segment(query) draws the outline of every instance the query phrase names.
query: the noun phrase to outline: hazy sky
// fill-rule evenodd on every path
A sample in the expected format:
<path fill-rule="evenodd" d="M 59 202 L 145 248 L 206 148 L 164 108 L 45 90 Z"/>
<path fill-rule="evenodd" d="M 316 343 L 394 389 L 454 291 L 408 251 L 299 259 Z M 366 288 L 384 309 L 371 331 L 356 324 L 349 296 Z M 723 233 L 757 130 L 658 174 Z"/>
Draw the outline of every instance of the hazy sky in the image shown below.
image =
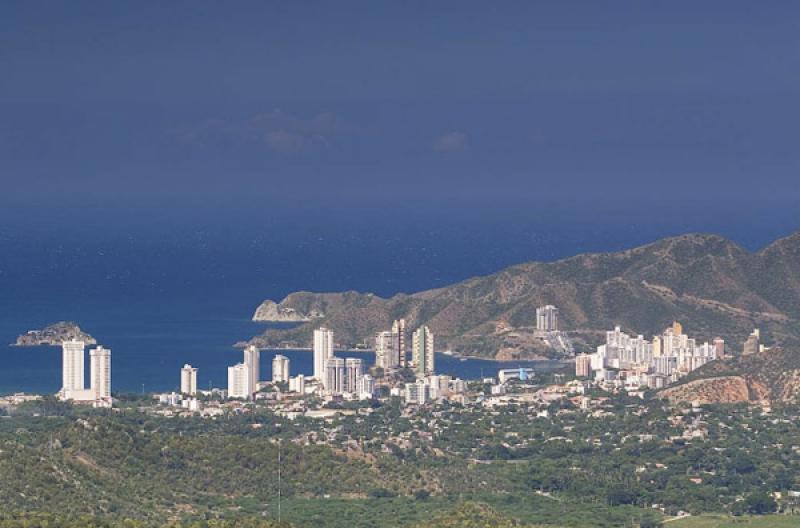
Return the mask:
<path fill-rule="evenodd" d="M 798 2 L 242 2 L 5 1 L 0 3 L 0 204 L 9 209 L 32 203 L 67 210 L 94 203 L 157 208 L 259 206 L 315 207 L 326 203 L 391 209 L 401 202 L 459 213 L 476 204 L 487 210 L 555 202 L 583 210 L 600 202 L 613 214 L 625 214 L 627 200 L 645 201 L 644 212 L 709 209 L 733 214 L 749 201 L 761 211 L 798 204 L 800 161 L 800 10 Z"/>

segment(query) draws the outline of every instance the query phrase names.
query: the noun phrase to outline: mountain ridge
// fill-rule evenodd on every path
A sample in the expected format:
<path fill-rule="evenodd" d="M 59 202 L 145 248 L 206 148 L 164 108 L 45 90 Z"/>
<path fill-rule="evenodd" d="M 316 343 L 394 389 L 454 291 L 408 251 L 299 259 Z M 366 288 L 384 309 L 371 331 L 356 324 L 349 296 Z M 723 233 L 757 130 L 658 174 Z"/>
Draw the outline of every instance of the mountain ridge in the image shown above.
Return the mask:
<path fill-rule="evenodd" d="M 472 277 L 448 286 L 385 298 L 373 294 L 354 291 L 331 293 L 293 292 L 276 305 L 303 314 L 325 314 L 312 322 L 291 329 L 271 330 L 251 341 L 258 346 L 307 344 L 313 327 L 323 325 L 333 328 L 341 345 L 368 342 L 375 332 L 389 327 L 393 318 L 406 318 L 410 329 L 425 323 L 433 329 L 439 349 L 452 349 L 461 354 L 506 359 L 548 357 L 552 355 L 546 346 L 534 336 L 535 307 L 551 303 L 559 307 L 562 326 L 579 346 L 579 350 L 596 344 L 606 330 L 618 324 L 631 332 L 649 334 L 658 332 L 673 320 L 681 320 L 688 332 L 702 340 L 720 335 L 736 347 L 755 326 L 761 326 L 766 337 L 780 343 L 800 343 L 800 231 L 772 242 L 754 253 L 721 236 L 708 233 L 690 233 L 667 238 L 617 252 L 586 253 L 550 262 L 532 261 L 513 265 L 488 275 Z"/>

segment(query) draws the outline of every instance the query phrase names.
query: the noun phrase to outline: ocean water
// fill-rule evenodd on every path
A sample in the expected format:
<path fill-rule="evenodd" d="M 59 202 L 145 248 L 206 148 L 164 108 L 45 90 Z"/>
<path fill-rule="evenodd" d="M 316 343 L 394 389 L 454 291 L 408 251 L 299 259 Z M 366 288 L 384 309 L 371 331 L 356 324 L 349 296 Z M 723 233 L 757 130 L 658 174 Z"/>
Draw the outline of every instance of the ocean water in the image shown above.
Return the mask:
<path fill-rule="evenodd" d="M 117 318 L 97 314 L 85 325 L 98 342 L 112 349 L 112 388 L 113 392 L 170 391 L 179 389 L 181 367 L 187 362 L 198 368 L 198 383 L 201 388 L 225 387 L 227 383 L 227 367 L 242 360 L 242 351 L 231 346 L 236 340 L 246 339 L 266 329 L 270 325 L 225 315 L 193 314 L 176 310 L 183 317 L 169 317 L 162 313 L 155 317 Z M 55 393 L 61 386 L 61 348 L 48 346 L 28 347 L 9 347 L 3 351 L 4 357 L 0 371 L 0 394 L 19 392 Z M 495 374 L 498 369 L 524 366 L 547 371 L 555 366 L 550 362 L 525 362 L 503 363 L 487 360 L 461 359 L 443 354 L 437 354 L 437 372 L 469 379 Z M 313 368 L 313 354 L 308 350 L 262 350 L 261 359 L 261 379 L 270 380 L 272 359 L 278 352 L 290 358 L 290 373 L 311 375 Z M 0 335 L 6 344 L 14 340 L 24 320 L 5 317 L 0 324 Z M 374 352 L 338 351 L 337 357 L 361 357 L 368 366 L 374 363 Z M 86 378 L 88 384 L 88 351 L 87 347 Z"/>
<path fill-rule="evenodd" d="M 439 287 L 529 260 L 551 260 L 589 251 L 615 251 L 687 231 L 716 231 L 755 249 L 797 228 L 797 216 L 786 211 L 785 218 L 767 217 L 761 224 L 745 217 L 738 225 L 723 215 L 665 218 L 645 223 L 636 219 L 653 215 L 594 215 L 558 206 L 491 215 L 473 209 L 435 216 L 404 214 L 391 218 L 384 209 L 349 208 L 346 212 L 321 210 L 304 216 L 294 211 L 271 211 L 257 207 L 237 208 L 246 215 L 231 220 L 235 212 L 202 210 L 202 217 L 180 220 L 158 217 L 156 212 L 131 211 L 123 219 L 116 204 L 101 210 L 87 209 L 84 216 L 25 208 L 0 214 L 0 392 L 55 392 L 60 386 L 60 350 L 51 347 L 19 348 L 6 346 L 20 334 L 60 320 L 72 320 L 112 350 L 113 391 L 166 391 L 178 387 L 180 367 L 187 362 L 199 368 L 199 385 L 225 386 L 228 366 L 241 360 L 241 352 L 231 346 L 262 332 L 266 327 L 249 320 L 256 306 L 265 298 L 279 300 L 292 291 L 370 291 L 382 296 Z M 437 371 L 473 379 L 512 365 L 439 356 Z M 292 359 L 292 373 L 311 373 L 311 354 L 306 351 L 280 351 Z M 273 351 L 262 353 L 262 379 L 269 379 Z"/>

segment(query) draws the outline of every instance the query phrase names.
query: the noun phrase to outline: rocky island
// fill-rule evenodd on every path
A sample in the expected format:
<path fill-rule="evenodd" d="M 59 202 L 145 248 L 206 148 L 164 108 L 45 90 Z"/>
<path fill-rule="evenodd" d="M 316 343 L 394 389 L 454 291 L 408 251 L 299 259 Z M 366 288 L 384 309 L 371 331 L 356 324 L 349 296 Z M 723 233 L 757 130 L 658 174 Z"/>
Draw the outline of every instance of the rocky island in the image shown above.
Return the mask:
<path fill-rule="evenodd" d="M 44 345 L 59 346 L 65 341 L 75 339 L 83 341 L 87 344 L 92 345 L 97 343 L 95 339 L 90 335 L 82 330 L 76 323 L 67 321 L 62 321 L 47 326 L 39 330 L 31 330 L 24 334 L 20 335 L 12 346 L 28 347 Z"/>

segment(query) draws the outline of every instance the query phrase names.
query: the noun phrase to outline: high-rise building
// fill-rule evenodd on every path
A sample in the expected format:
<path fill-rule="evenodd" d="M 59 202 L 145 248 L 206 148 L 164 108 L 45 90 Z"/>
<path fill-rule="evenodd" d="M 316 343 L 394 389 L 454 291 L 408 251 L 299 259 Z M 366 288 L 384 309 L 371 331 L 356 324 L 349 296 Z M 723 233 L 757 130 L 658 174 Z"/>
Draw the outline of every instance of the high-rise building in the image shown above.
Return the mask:
<path fill-rule="evenodd" d="M 407 383 L 405 386 L 405 397 L 406 403 L 422 405 L 430 401 L 430 386 L 420 380 L 414 383 Z"/>
<path fill-rule="evenodd" d="M 272 367 L 272 382 L 277 383 L 288 382 L 290 375 L 289 376 L 290 368 L 290 360 L 285 356 L 278 354 L 273 358 Z"/>
<path fill-rule="evenodd" d="M 357 379 L 363 375 L 363 361 L 359 358 L 346 358 L 345 361 L 346 376 L 344 390 L 347 392 L 355 393 L 357 390 Z"/>
<path fill-rule="evenodd" d="M 396 335 L 396 347 L 395 356 L 396 354 L 395 364 L 403 368 L 407 366 L 406 343 L 405 344 L 406 324 L 405 319 L 398 319 L 393 322 L 392 333 Z"/>
<path fill-rule="evenodd" d="M 76 340 L 70 340 L 62 343 L 62 389 L 64 398 L 72 398 L 72 394 L 76 391 L 81 391 L 85 390 L 84 371 L 85 342 Z"/>
<path fill-rule="evenodd" d="M 652 351 L 653 357 L 658 357 L 662 356 L 662 344 L 661 337 L 654 335 L 652 345 Z"/>
<path fill-rule="evenodd" d="M 105 400 L 110 401 L 111 395 L 111 351 L 101 346 L 98 346 L 90 351 L 90 372 L 91 382 L 90 380 L 91 391 L 95 400 Z"/>
<path fill-rule="evenodd" d="M 335 394 L 340 394 L 346 391 L 346 372 L 345 361 L 343 358 L 331 357 L 326 360 L 326 375 L 324 379 L 323 387 L 329 392 Z"/>
<path fill-rule="evenodd" d="M 545 332 L 554 332 L 558 330 L 558 308 L 552 305 L 542 306 L 536 309 L 536 320 L 537 330 Z"/>
<path fill-rule="evenodd" d="M 246 399 L 252 397 L 253 391 L 251 385 L 251 378 L 248 366 L 242 362 L 228 368 L 228 398 L 241 398 Z"/>
<path fill-rule="evenodd" d="M 375 392 L 375 383 L 374 378 L 368 374 L 365 374 L 358 377 L 356 384 L 355 392 L 360 399 L 369 399 L 373 397 Z"/>
<path fill-rule="evenodd" d="M 722 338 L 718 337 L 713 340 L 713 346 L 715 353 L 715 359 L 725 359 L 725 342 Z"/>
<path fill-rule="evenodd" d="M 591 376 L 591 355 L 587 354 L 580 354 L 576 356 L 576 377 L 585 377 L 587 378 Z"/>
<path fill-rule="evenodd" d="M 289 391 L 301 394 L 305 394 L 305 376 L 302 374 L 297 375 L 297 376 L 289 378 Z"/>
<path fill-rule="evenodd" d="M 399 347 L 399 335 L 389 331 L 384 331 L 376 334 L 375 339 L 375 344 L 376 366 L 386 369 L 393 369 L 398 367 L 398 363 L 399 357 L 398 353 Z"/>
<path fill-rule="evenodd" d="M 434 369 L 435 358 L 434 349 L 434 335 L 427 326 L 423 325 L 412 334 L 412 355 L 415 371 L 418 378 L 422 378 L 434 374 Z"/>
<path fill-rule="evenodd" d="M 258 391 L 260 380 L 260 350 L 251 344 L 244 349 L 244 364 L 248 367 L 249 383 L 249 389 L 252 394 Z"/>
<path fill-rule="evenodd" d="M 318 381 L 325 382 L 326 372 L 326 361 L 334 355 L 334 336 L 333 331 L 323 327 L 314 331 L 313 351 L 314 359 L 314 376 Z"/>
<path fill-rule="evenodd" d="M 186 363 L 181 370 L 181 393 L 186 395 L 193 396 L 197 394 L 197 372 L 199 370 Z"/>
<path fill-rule="evenodd" d="M 744 344 L 743 351 L 743 355 L 755 354 L 759 352 L 761 347 L 760 342 L 760 330 L 756 328 L 750 335 Z"/>
<path fill-rule="evenodd" d="M 683 334 L 683 331 L 682 324 L 676 321 L 674 321 L 672 327 L 672 332 L 675 336 L 679 336 Z"/>

